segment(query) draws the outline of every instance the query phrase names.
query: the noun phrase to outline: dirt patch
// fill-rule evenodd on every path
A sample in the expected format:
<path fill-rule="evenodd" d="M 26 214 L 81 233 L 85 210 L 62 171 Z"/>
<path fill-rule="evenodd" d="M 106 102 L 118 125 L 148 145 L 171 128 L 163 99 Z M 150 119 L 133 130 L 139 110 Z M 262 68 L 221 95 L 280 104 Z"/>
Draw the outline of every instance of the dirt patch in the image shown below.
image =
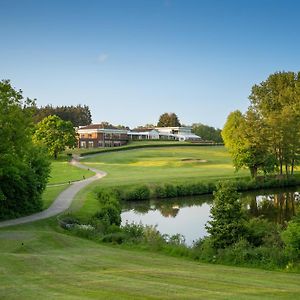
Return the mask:
<path fill-rule="evenodd" d="M 180 160 L 183 162 L 194 162 L 201 163 L 205 163 L 208 161 L 206 160 L 201 159 L 189 158 L 185 158 Z"/>

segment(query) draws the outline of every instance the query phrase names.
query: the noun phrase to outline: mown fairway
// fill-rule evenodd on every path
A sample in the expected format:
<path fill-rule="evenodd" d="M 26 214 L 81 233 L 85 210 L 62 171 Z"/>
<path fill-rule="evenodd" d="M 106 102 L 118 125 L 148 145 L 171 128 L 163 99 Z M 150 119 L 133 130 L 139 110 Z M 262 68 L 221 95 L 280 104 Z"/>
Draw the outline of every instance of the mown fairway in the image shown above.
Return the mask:
<path fill-rule="evenodd" d="M 4 229 L 0 230 L 0 299 L 299 299 L 300 287 L 299 283 L 300 275 L 280 272 L 271 272 L 253 269 L 230 267 L 197 263 L 180 258 L 174 258 L 155 253 L 121 249 L 108 245 L 100 245 L 90 241 L 70 236 L 54 231 L 50 225 L 44 221 L 31 225 L 24 225 L 10 230 Z"/>
<path fill-rule="evenodd" d="M 248 176 L 248 172 L 244 170 L 236 174 L 232 165 L 230 156 L 223 146 L 210 146 L 198 147 L 194 146 L 192 147 L 169 147 L 140 149 L 108 153 L 102 153 L 102 154 L 83 159 L 82 162 L 93 167 L 106 171 L 109 175 L 101 181 L 101 185 L 107 185 L 111 186 L 118 185 L 124 185 L 134 183 L 154 183 L 161 182 L 192 181 L 197 181 L 201 180 L 208 181 L 240 176 Z"/>

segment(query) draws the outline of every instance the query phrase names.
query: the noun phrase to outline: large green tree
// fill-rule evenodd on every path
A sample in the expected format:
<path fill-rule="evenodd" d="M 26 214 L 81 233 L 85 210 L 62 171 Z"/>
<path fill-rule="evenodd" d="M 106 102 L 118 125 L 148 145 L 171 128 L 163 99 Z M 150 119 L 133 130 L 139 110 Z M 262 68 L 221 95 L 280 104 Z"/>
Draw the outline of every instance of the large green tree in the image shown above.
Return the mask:
<path fill-rule="evenodd" d="M 36 128 L 33 139 L 38 144 L 42 144 L 46 146 L 50 155 L 55 159 L 56 159 L 59 153 L 65 150 L 66 146 L 71 148 L 76 146 L 76 133 L 72 123 L 69 121 L 63 121 L 60 117 L 53 115 L 55 116 L 49 116 L 45 118 L 40 122 L 36 126 Z"/>
<path fill-rule="evenodd" d="M 240 111 L 236 111 L 229 114 L 228 118 L 222 131 L 222 135 L 225 145 L 229 150 L 232 157 L 234 166 L 238 170 L 244 167 L 249 169 L 252 177 L 256 177 L 259 169 L 265 172 L 272 171 L 273 167 L 273 155 L 268 151 L 269 145 L 268 141 L 266 138 L 266 130 L 263 125 L 262 121 L 257 114 L 252 110 L 250 108 L 244 116 Z"/>
<path fill-rule="evenodd" d="M 11 217 L 15 217 L 40 210 L 42 206 L 41 195 L 46 186 L 47 181 L 49 174 L 49 170 L 50 163 L 42 149 L 32 143 L 33 121 L 31 111 L 31 107 L 35 104 L 31 100 L 23 98 L 22 91 L 18 91 L 13 88 L 8 80 L 0 81 L 0 219 L 6 219 Z"/>
<path fill-rule="evenodd" d="M 300 154 L 300 78 L 299 74 L 292 72 L 279 72 L 271 75 L 264 81 L 258 85 L 253 86 L 251 94 L 249 98 L 251 102 L 249 107 L 246 113 L 234 112 L 230 114 L 222 131 L 222 135 L 226 146 L 232 155 L 234 164 L 237 169 L 244 166 L 249 168 L 254 177 L 258 170 L 270 171 L 277 169 L 281 176 L 284 172 L 288 176 L 293 174 L 296 163 L 299 162 Z"/>
<path fill-rule="evenodd" d="M 270 75 L 265 81 L 253 86 L 251 94 L 249 98 L 251 102 L 251 109 L 255 110 L 263 121 L 267 130 L 267 135 L 265 135 L 269 143 L 269 150 L 275 155 L 280 175 L 285 171 L 287 175 L 293 174 L 295 163 L 299 160 L 300 146 L 300 74 L 292 72 L 278 72 Z"/>
<path fill-rule="evenodd" d="M 159 120 L 157 124 L 158 127 L 176 127 L 181 126 L 181 124 L 176 114 L 174 113 L 163 113 L 159 118 Z"/>

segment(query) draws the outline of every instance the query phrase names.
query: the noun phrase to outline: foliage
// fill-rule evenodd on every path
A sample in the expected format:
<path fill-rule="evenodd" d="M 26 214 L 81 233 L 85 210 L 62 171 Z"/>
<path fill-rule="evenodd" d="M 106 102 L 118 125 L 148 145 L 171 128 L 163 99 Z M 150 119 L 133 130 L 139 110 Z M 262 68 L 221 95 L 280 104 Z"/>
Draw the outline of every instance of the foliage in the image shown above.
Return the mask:
<path fill-rule="evenodd" d="M 247 111 L 244 115 L 237 111 L 233 112 L 229 115 L 226 123 L 222 131 L 222 135 L 225 143 L 232 155 L 235 167 L 238 169 L 242 167 L 247 167 L 250 169 L 252 176 L 256 176 L 257 170 L 261 169 L 265 172 L 269 172 L 276 169 L 280 175 L 286 174 L 287 177 L 294 174 L 295 167 L 300 157 L 300 75 L 293 72 L 278 72 L 271 75 L 264 81 L 258 85 L 254 85 L 249 97 L 250 101 L 250 105 Z"/>
<path fill-rule="evenodd" d="M 223 143 L 223 140 L 221 134 L 221 129 L 212 127 L 201 123 L 196 123 L 192 124 L 192 132 L 201 137 L 202 140 L 208 141 L 212 141 L 218 143 Z"/>
<path fill-rule="evenodd" d="M 71 148 L 76 145 L 76 135 L 74 127 L 70 121 L 64 121 L 57 116 L 53 115 L 47 117 L 37 124 L 33 139 L 38 144 L 40 143 L 46 146 L 48 150 L 50 155 L 56 159 L 59 153 L 65 150 L 66 146 Z"/>
<path fill-rule="evenodd" d="M 286 229 L 282 234 L 282 238 L 286 246 L 286 250 L 291 260 L 295 261 L 296 260 L 300 261 L 300 216 L 296 217 L 288 223 L 288 225 Z"/>
<path fill-rule="evenodd" d="M 176 114 L 174 113 L 163 113 L 159 118 L 159 120 L 157 124 L 158 127 L 176 127 L 181 126 L 181 124 Z"/>
<path fill-rule="evenodd" d="M 32 121 L 31 108 L 34 102 L 29 99 L 24 100 L 21 91 L 16 91 L 11 85 L 9 81 L 2 81 L 0 84 L 0 219 L 15 217 L 40 210 L 42 207 L 41 195 L 45 188 L 49 174 L 49 163 L 46 153 L 39 147 L 32 144 L 32 135 L 33 125 Z"/>
<path fill-rule="evenodd" d="M 45 118 L 51 115 L 55 115 L 59 117 L 63 120 L 72 122 L 73 126 L 76 127 L 83 126 L 91 124 L 92 120 L 91 113 L 89 107 L 85 105 L 84 106 L 80 105 L 74 106 L 61 106 L 53 107 L 52 105 L 48 105 L 43 107 L 37 108 L 39 107 L 34 106 L 34 121 L 37 123 L 41 121 Z"/>
<path fill-rule="evenodd" d="M 244 115 L 239 111 L 232 112 L 228 117 L 225 125 L 222 131 L 222 136 L 224 140 L 225 144 L 232 156 L 234 165 L 237 171 L 238 170 L 243 167 L 249 168 L 252 177 L 256 177 L 259 169 L 266 173 L 274 169 L 274 158 L 271 153 L 268 152 L 269 145 L 266 139 L 266 131 L 261 124 L 259 117 L 253 110 L 248 110 L 248 112 Z"/>
<path fill-rule="evenodd" d="M 235 243 L 244 235 L 245 231 L 245 220 L 238 194 L 235 188 L 231 183 L 225 182 L 221 182 L 217 185 L 217 189 L 214 193 L 214 200 L 213 205 L 211 209 L 211 219 L 206 227 L 211 239 L 214 248 L 216 249 L 225 248 Z"/>
<path fill-rule="evenodd" d="M 111 225 L 113 225 L 120 226 L 121 222 L 121 207 L 119 202 L 114 193 L 109 193 L 109 191 L 101 190 L 97 193 L 97 196 L 100 204 L 100 208 L 96 214 L 93 216 L 97 219 L 100 220 L 105 228 L 105 230 L 108 230 Z"/>

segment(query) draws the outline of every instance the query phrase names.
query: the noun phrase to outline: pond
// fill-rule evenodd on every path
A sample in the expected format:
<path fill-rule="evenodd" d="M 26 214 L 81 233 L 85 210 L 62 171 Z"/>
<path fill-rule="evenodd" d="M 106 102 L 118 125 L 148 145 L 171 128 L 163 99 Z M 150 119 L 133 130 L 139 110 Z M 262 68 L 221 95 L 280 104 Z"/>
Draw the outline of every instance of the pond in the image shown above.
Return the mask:
<path fill-rule="evenodd" d="M 122 226 L 127 222 L 141 223 L 144 225 L 151 225 L 156 226 L 161 233 L 170 235 L 179 234 L 184 235 L 187 245 L 192 245 L 193 242 L 207 235 L 205 225 L 210 218 L 210 210 L 213 199 L 213 195 L 205 195 L 203 196 L 179 198 L 129 202 L 123 203 L 122 216 Z M 255 217 L 261 216 L 273 222 L 281 224 L 291 219 L 296 213 L 300 205 L 300 188 L 291 188 L 283 190 L 279 189 L 273 190 L 262 190 L 242 193 L 241 196 L 244 207 L 250 216 Z"/>

